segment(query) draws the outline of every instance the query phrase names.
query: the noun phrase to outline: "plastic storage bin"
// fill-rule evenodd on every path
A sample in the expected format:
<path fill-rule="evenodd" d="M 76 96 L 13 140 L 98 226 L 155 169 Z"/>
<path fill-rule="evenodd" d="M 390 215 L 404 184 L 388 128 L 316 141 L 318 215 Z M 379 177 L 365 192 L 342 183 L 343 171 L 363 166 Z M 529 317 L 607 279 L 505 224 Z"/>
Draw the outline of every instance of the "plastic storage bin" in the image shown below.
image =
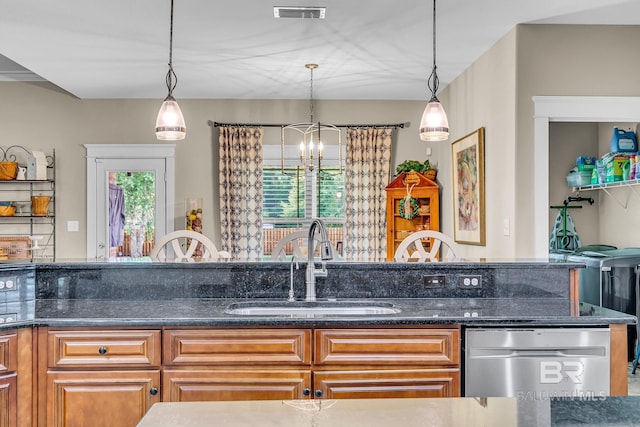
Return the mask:
<path fill-rule="evenodd" d="M 575 172 L 572 172 L 567 175 L 566 178 L 568 186 L 573 187 L 589 185 L 591 184 L 591 179 L 592 171 L 579 171 Z"/>

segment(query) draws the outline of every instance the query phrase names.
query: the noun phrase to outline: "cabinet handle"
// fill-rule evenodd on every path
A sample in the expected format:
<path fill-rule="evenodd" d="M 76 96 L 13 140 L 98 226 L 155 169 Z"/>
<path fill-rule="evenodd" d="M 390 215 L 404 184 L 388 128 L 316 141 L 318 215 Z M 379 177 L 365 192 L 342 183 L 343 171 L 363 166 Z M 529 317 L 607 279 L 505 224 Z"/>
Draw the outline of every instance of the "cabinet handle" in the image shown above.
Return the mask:
<path fill-rule="evenodd" d="M 155 396 L 158 392 L 158 388 L 156 387 L 152 387 L 149 392 L 150 392 L 151 395 Z"/>
<path fill-rule="evenodd" d="M 99 353 L 99 354 L 103 355 L 107 353 L 107 348 L 105 346 L 101 346 L 98 351 Z"/>
<path fill-rule="evenodd" d="M 304 388 L 303 391 L 303 395 L 305 396 L 309 396 L 311 394 L 311 390 L 308 388 Z"/>
<path fill-rule="evenodd" d="M 316 390 L 315 392 L 315 396 L 318 397 L 322 397 L 323 393 L 322 390 Z"/>

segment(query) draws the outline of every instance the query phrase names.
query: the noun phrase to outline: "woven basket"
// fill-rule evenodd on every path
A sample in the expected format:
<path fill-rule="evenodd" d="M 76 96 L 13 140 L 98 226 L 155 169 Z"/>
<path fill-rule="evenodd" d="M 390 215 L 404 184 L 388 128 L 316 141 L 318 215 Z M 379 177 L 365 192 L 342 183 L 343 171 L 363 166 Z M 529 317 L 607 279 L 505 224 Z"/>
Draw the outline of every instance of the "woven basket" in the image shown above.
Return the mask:
<path fill-rule="evenodd" d="M 0 162 L 0 180 L 13 180 L 16 178 L 18 169 L 18 162 Z"/>
<path fill-rule="evenodd" d="M 50 200 L 50 196 L 32 196 L 31 198 L 32 208 L 32 212 L 33 216 L 46 216 L 48 213 L 49 204 Z"/>
<path fill-rule="evenodd" d="M 13 216 L 15 215 L 16 207 L 14 206 L 0 206 L 0 217 L 4 217 Z"/>

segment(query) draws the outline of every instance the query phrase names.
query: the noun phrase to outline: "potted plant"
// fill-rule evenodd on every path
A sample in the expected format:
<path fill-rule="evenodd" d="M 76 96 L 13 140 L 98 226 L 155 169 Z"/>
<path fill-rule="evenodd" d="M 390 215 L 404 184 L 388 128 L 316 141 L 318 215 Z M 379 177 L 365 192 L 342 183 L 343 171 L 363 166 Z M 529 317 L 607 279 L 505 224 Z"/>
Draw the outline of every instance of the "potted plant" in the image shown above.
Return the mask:
<path fill-rule="evenodd" d="M 423 174 L 426 178 L 431 180 L 435 180 L 437 174 L 437 170 L 433 167 L 428 159 L 422 162 L 415 160 L 406 160 L 397 166 L 395 172 L 396 176 L 403 173 L 407 173 L 413 170 L 414 171 Z"/>

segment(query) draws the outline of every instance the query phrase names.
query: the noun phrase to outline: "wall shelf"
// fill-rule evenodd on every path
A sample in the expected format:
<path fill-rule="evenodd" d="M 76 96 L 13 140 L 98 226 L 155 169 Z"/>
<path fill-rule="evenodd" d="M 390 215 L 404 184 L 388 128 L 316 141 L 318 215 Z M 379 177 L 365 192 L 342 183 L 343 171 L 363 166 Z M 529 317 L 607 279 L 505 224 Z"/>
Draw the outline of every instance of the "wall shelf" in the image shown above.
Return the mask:
<path fill-rule="evenodd" d="M 0 180 L 0 201 L 15 202 L 17 211 L 11 216 L 0 216 L 0 240 L 9 245 L 9 259 L 46 259 L 55 260 L 56 256 L 55 220 L 56 204 L 55 171 L 55 149 L 52 154 L 46 156 L 47 163 L 46 167 L 47 173 L 46 179 L 40 180 Z M 27 165 L 25 156 L 30 154 L 29 150 L 20 146 L 12 146 L 1 150 L 5 153 L 3 161 L 12 161 L 17 162 L 22 166 Z M 48 209 L 45 215 L 34 215 L 31 198 L 35 196 L 50 196 Z M 29 239 L 29 244 L 25 246 L 24 240 Z"/>
<path fill-rule="evenodd" d="M 573 187 L 573 191 L 577 193 L 583 191 L 602 190 L 619 204 L 623 209 L 627 209 L 630 194 L 633 193 L 640 198 L 640 180 L 628 180 L 626 181 L 620 181 L 601 184 L 595 184 Z M 614 189 L 618 189 L 620 188 L 626 190 L 623 198 L 616 197 L 616 195 L 609 190 Z"/>

